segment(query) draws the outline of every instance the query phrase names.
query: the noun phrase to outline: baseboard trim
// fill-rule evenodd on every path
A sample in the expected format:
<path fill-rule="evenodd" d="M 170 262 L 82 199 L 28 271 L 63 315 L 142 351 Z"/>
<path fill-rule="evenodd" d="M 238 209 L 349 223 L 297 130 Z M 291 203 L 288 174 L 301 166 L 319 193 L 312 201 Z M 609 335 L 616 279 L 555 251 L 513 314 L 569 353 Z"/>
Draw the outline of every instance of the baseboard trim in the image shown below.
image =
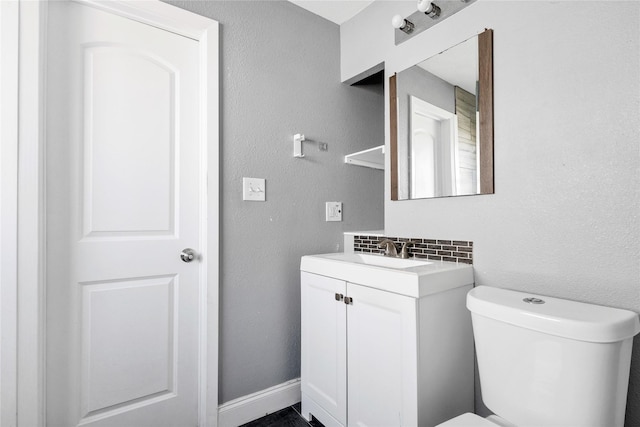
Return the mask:
<path fill-rule="evenodd" d="M 301 396 L 300 379 L 295 379 L 252 394 L 235 399 L 219 406 L 219 410 L 218 427 L 236 427 L 297 403 L 301 401 Z"/>

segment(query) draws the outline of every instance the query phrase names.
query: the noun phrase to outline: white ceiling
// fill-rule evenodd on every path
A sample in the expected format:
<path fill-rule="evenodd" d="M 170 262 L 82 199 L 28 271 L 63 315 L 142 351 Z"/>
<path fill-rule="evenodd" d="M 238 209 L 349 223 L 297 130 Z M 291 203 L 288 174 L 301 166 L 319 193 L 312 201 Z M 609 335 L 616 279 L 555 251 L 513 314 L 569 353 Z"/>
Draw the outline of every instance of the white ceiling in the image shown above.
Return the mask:
<path fill-rule="evenodd" d="M 292 0 L 288 0 L 291 2 L 311 12 L 335 23 L 339 25 L 353 17 L 373 2 L 375 0 Z"/>

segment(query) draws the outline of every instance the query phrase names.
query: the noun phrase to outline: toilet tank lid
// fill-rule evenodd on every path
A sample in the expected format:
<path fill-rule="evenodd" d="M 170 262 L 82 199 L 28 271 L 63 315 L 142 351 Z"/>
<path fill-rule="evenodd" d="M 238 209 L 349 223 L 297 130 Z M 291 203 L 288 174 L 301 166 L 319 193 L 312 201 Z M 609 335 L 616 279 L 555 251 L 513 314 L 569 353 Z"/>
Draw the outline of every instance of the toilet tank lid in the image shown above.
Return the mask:
<path fill-rule="evenodd" d="M 467 294 L 467 307 L 472 313 L 521 327 L 549 334 L 582 341 L 605 343 L 620 341 L 634 336 L 640 332 L 640 322 L 638 314 L 632 311 L 550 297 L 486 286 L 477 286 Z"/>

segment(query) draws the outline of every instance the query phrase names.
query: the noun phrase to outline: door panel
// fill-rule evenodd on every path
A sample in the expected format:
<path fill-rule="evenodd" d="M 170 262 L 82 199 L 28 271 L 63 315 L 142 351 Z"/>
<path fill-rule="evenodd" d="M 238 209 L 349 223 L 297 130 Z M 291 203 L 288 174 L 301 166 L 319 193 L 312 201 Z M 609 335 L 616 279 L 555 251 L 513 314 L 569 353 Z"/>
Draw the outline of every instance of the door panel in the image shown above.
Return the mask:
<path fill-rule="evenodd" d="M 412 117 L 411 144 L 411 198 L 423 198 L 434 197 L 436 194 L 436 144 L 441 140 L 440 135 L 440 123 L 432 118 L 417 115 Z"/>
<path fill-rule="evenodd" d="M 412 426 L 417 425 L 417 348 L 416 313 L 416 299 L 359 285 L 348 283 L 348 294 L 352 301 L 347 310 L 348 376 L 348 425 L 361 427 L 370 426 Z"/>
<path fill-rule="evenodd" d="M 198 419 L 199 300 L 202 274 L 200 262 L 183 263 L 178 256 L 184 247 L 199 248 L 202 240 L 200 167 L 198 42 L 76 2 L 49 2 L 48 39 L 46 167 L 47 173 L 47 398 L 47 424 L 51 426 L 197 426 Z"/>
<path fill-rule="evenodd" d="M 148 396 L 175 393 L 174 374 L 176 370 L 175 362 L 176 324 L 176 278 L 171 276 L 151 279 L 129 280 L 101 283 L 82 283 L 83 299 L 82 330 L 83 356 L 83 412 L 89 413 Z"/>
<path fill-rule="evenodd" d="M 310 273 L 301 272 L 301 311 L 302 315 L 301 340 L 301 390 L 303 394 L 302 411 L 307 415 L 305 396 L 311 398 L 342 425 L 346 425 L 346 395 L 347 391 L 346 374 L 346 306 L 342 300 L 336 300 L 335 294 L 346 295 L 346 282 Z M 320 414 L 312 414 L 328 425 L 333 423 L 328 420 L 323 420 Z"/>
<path fill-rule="evenodd" d="M 105 236 L 141 234 L 165 234 L 174 232 L 174 197 L 176 183 L 175 174 L 177 154 L 175 130 L 179 125 L 175 103 L 179 95 L 176 91 L 176 70 L 144 51 L 121 46 L 90 46 L 84 48 L 84 121 L 84 149 L 85 157 L 84 182 L 85 236 Z M 114 174 L 110 167 L 118 164 L 118 173 Z M 133 93 L 141 95 L 132 98 Z"/>

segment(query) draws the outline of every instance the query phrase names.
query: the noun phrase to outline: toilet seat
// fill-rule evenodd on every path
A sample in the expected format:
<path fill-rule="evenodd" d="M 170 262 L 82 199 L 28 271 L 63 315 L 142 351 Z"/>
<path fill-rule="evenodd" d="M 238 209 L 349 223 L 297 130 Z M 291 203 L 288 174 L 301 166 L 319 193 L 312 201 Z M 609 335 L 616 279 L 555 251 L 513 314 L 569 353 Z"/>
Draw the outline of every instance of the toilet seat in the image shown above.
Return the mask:
<path fill-rule="evenodd" d="M 497 425 L 486 419 L 475 414 L 471 413 L 466 413 L 445 422 L 437 425 L 436 427 L 498 427 Z"/>

